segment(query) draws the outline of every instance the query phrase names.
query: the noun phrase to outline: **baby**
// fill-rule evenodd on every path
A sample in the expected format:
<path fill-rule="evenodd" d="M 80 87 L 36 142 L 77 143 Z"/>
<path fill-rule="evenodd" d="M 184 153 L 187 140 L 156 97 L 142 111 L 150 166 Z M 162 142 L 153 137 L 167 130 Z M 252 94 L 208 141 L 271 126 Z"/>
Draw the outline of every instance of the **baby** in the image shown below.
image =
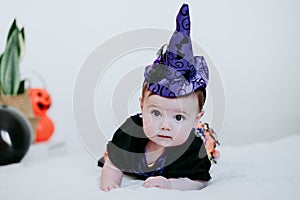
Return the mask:
<path fill-rule="evenodd" d="M 99 160 L 98 164 L 103 167 L 101 177 L 101 189 L 104 191 L 109 191 L 120 186 L 122 180 L 123 174 L 128 174 L 144 180 L 144 187 L 148 188 L 153 187 L 165 189 L 191 190 L 196 189 L 201 189 L 206 186 L 211 177 L 209 173 L 211 162 L 204 144 L 203 139 L 204 135 L 199 134 L 199 130 L 206 130 L 203 133 L 210 130 L 203 127 L 199 126 L 199 121 L 203 114 L 202 110 L 206 97 L 206 88 L 208 81 L 208 68 L 205 60 L 203 56 L 193 56 L 192 47 L 190 36 L 190 24 L 189 9 L 187 4 L 183 4 L 176 18 L 176 30 L 172 36 L 168 45 L 161 48 L 156 59 L 153 64 L 146 67 L 144 75 L 145 80 L 142 89 L 142 96 L 140 99 L 140 106 L 142 113 L 132 116 L 126 120 L 114 134 L 112 139 L 107 145 L 107 149 L 105 159 Z M 207 137 L 211 142 L 211 138 Z"/>

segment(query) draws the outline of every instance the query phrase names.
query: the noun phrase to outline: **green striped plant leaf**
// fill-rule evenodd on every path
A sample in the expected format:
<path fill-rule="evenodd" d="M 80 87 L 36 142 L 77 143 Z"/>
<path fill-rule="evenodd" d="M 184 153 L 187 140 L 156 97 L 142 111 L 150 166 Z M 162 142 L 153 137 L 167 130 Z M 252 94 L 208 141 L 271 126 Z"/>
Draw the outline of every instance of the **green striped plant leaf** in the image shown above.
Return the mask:
<path fill-rule="evenodd" d="M 11 34 L 4 52 L 2 57 L 0 70 L 1 80 L 1 84 L 2 90 L 5 95 L 16 95 L 18 91 L 20 82 L 19 65 L 20 61 L 19 57 L 21 50 L 20 52 L 19 32 L 18 30 L 14 30 Z"/>
<path fill-rule="evenodd" d="M 24 87 L 24 84 L 21 84 L 20 75 L 20 68 L 19 70 L 20 61 L 24 55 L 25 43 L 25 38 L 24 27 L 20 30 L 17 25 L 15 20 L 14 20 L 9 30 L 7 40 L 6 47 L 3 53 L 0 57 L 0 85 L 2 92 L 6 95 L 15 95 L 25 90 L 19 87 Z"/>

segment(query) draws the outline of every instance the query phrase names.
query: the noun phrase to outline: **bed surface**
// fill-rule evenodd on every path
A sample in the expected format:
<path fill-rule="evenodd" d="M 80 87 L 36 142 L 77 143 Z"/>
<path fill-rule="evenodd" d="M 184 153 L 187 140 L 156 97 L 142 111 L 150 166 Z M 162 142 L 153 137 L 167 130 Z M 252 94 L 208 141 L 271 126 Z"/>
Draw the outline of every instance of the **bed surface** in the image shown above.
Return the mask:
<path fill-rule="evenodd" d="M 217 165 L 213 165 L 211 172 L 213 179 L 207 187 L 199 191 L 186 191 L 164 190 L 153 188 L 147 189 L 142 186 L 143 182 L 126 176 L 123 180 L 121 189 L 117 189 L 107 193 L 100 191 L 99 187 L 101 168 L 97 168 L 97 161 L 87 153 L 72 154 L 62 147 L 57 150 L 49 150 L 49 146 L 45 145 L 33 145 L 24 159 L 21 163 L 0 167 L 0 196 L 1 200 L 28 199 L 95 199 L 144 199 L 160 199 L 164 197 L 169 197 L 166 199 L 223 199 L 295 199 L 299 198 L 300 178 L 300 157 L 297 153 L 297 146 L 300 142 L 300 134 L 284 137 L 279 140 L 267 143 L 260 143 L 243 146 L 229 146 L 223 145 L 219 147 L 221 154 L 221 158 Z"/>

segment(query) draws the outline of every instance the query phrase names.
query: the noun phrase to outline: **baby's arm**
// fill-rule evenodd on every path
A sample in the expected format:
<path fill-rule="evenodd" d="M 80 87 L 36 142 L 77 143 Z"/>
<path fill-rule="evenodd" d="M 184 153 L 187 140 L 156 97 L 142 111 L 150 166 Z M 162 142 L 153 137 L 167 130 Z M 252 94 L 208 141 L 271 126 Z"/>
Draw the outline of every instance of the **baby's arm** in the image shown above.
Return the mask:
<path fill-rule="evenodd" d="M 112 163 L 108 157 L 107 157 L 104 164 L 102 171 L 101 178 L 101 190 L 105 191 L 109 191 L 116 188 L 119 188 L 120 186 L 123 174 L 123 172 L 119 169 Z"/>
<path fill-rule="evenodd" d="M 192 180 L 188 178 L 176 178 L 178 179 L 172 178 L 168 179 L 164 177 L 160 176 L 155 176 L 157 177 L 149 177 L 149 178 L 145 180 L 144 185 L 147 188 L 153 187 L 157 187 L 161 189 L 167 189 L 186 190 L 198 190 L 203 188 L 207 185 L 207 181 L 193 180 Z"/>
<path fill-rule="evenodd" d="M 183 190 L 199 190 L 207 186 L 208 181 L 194 180 L 192 180 L 188 178 L 181 178 L 175 179 L 173 178 L 168 180 L 171 182 L 172 189 Z"/>

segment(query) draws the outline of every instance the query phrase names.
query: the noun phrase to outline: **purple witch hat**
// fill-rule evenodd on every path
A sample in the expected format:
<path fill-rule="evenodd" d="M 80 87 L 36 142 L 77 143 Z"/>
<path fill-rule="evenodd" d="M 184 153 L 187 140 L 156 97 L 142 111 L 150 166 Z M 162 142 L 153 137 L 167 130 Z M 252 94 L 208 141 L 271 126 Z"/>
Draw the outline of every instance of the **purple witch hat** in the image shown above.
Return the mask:
<path fill-rule="evenodd" d="M 186 95 L 191 93 L 200 88 L 205 89 L 208 83 L 209 76 L 208 73 L 208 68 L 205 60 L 203 56 L 193 56 L 192 44 L 190 37 L 190 22 L 189 9 L 187 4 L 183 4 L 176 18 L 176 30 L 172 36 L 165 52 L 164 51 L 164 46 L 160 49 L 158 57 L 153 64 L 146 67 L 144 74 L 146 85 L 151 92 L 160 96 L 172 98 Z"/>

